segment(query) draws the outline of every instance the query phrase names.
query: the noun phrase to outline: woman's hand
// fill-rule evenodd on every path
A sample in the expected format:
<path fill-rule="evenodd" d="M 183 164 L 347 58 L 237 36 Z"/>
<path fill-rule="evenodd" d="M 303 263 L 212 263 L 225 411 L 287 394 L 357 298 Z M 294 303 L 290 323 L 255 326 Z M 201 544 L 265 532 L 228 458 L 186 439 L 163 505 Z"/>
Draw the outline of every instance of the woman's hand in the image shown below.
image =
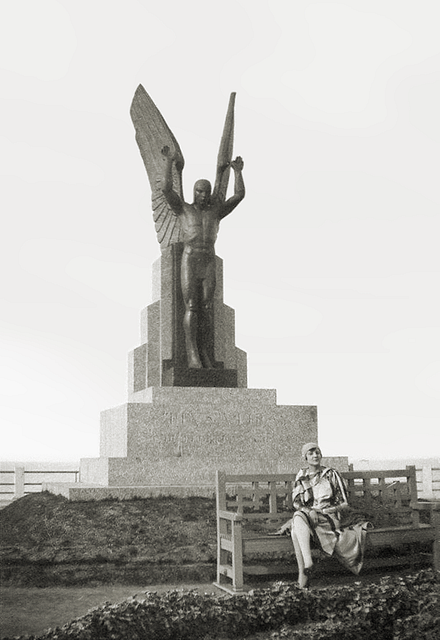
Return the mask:
<path fill-rule="evenodd" d="M 290 529 L 282 527 L 275 532 L 270 532 L 269 535 L 278 536 L 286 535 L 290 535 Z"/>
<path fill-rule="evenodd" d="M 278 535 L 276 536 L 283 535 L 290 535 L 291 533 L 292 523 L 292 519 L 290 519 L 290 520 L 283 524 L 276 532 L 268 534 L 271 535 Z"/>
<path fill-rule="evenodd" d="M 311 509 L 308 515 L 314 527 L 316 527 L 318 524 L 318 514 L 316 510 L 315 509 Z"/>

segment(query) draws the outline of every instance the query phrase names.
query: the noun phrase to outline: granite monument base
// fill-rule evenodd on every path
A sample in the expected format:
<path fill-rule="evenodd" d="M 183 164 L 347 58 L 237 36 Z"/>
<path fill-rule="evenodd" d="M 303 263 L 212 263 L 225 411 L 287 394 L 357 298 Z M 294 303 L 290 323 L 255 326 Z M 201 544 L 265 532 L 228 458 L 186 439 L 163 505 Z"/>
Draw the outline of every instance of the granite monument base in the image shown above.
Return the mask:
<path fill-rule="evenodd" d="M 153 387 L 144 392 L 142 402 L 130 402 L 105 411 L 101 414 L 101 436 L 100 457 L 96 459 L 81 459 L 80 481 L 108 486 L 165 485 L 169 486 L 214 485 L 216 469 L 222 469 L 229 473 L 288 473 L 300 465 L 300 451 L 303 443 L 317 438 L 317 407 L 303 406 L 277 406 L 275 390 L 219 388 Z"/>
<path fill-rule="evenodd" d="M 263 389 L 171 387 L 151 387 L 135 395 L 138 402 L 130 402 L 101 412 L 101 429 L 100 458 L 82 458 L 80 465 L 80 483 L 72 487 L 71 493 L 83 491 L 84 499 L 92 499 L 94 489 L 96 498 L 116 496 L 120 497 L 125 487 L 127 496 L 140 495 L 181 495 L 184 487 L 187 495 L 212 495 L 215 484 L 215 475 L 217 468 L 229 473 L 292 473 L 302 465 L 300 453 L 303 442 L 317 440 L 317 411 L 315 406 L 279 406 L 276 402 L 276 391 Z"/>
<path fill-rule="evenodd" d="M 82 458 L 80 466 L 80 483 L 47 483 L 44 488 L 74 500 L 130 499 L 157 496 L 199 496 L 212 497 L 215 493 L 215 475 L 217 468 L 230 474 L 259 473 L 294 473 L 305 463 L 301 458 L 301 447 L 306 442 L 317 440 L 317 411 L 315 406 L 277 405 L 275 389 L 251 389 L 171 387 L 151 387 L 136 395 L 138 402 L 129 402 L 101 413 L 100 458 Z M 322 463 L 343 470 L 348 470 L 348 458 L 325 458 Z"/>

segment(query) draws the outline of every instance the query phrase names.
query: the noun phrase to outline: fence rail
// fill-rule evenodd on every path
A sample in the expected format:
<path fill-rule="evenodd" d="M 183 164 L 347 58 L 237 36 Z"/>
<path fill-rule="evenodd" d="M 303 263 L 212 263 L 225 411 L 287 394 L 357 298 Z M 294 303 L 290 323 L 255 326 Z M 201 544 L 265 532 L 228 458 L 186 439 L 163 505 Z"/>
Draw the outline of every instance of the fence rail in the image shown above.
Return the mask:
<path fill-rule="evenodd" d="M 16 465 L 14 469 L 0 469 L 0 501 L 5 502 L 18 498 L 30 493 L 41 491 L 43 482 L 49 481 L 72 482 L 79 482 L 79 469 L 55 469 L 51 470 L 37 469 L 26 469 L 22 466 Z M 440 466 L 428 464 L 422 466 L 416 465 L 416 473 L 418 497 L 422 499 L 431 500 L 440 500 Z"/>
<path fill-rule="evenodd" d="M 426 460 L 421 459 L 414 461 L 409 459 L 403 460 L 371 460 L 353 461 L 354 470 L 391 470 L 399 467 L 403 468 L 407 465 L 415 465 L 416 469 L 417 495 L 419 499 L 430 500 L 440 500 L 440 460 L 431 458 Z"/>
<path fill-rule="evenodd" d="M 28 494 L 41 491 L 43 482 L 50 481 L 56 481 L 65 482 L 70 481 L 79 482 L 79 469 L 26 469 L 22 466 L 16 465 L 14 469 L 0 469 L 0 500 L 6 501 L 18 498 Z"/>

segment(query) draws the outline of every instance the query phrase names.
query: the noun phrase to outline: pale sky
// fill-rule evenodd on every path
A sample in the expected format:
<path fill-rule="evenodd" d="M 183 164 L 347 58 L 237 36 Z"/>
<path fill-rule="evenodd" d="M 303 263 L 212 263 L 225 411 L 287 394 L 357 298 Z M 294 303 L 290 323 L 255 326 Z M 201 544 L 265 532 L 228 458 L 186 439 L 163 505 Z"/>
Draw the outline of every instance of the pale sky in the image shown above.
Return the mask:
<path fill-rule="evenodd" d="M 305 0 L 170 0 L 162 3 L 151 0 L 0 0 L 0 197 L 7 231 L 2 234 L 0 460 L 76 460 L 99 455 L 99 411 L 126 402 L 127 353 L 139 344 L 139 313 L 150 302 L 152 262 L 160 256 L 152 220 L 149 183 L 135 140 L 129 109 L 136 86 L 141 82 L 156 103 L 179 142 L 185 157 L 184 184 L 188 200 L 196 178 L 214 179 L 217 152 L 230 92 L 237 91 L 235 153 L 243 156 L 247 197 L 221 226 L 216 252 L 224 259 L 225 302 L 236 310 L 236 344 L 248 353 L 248 386 L 277 389 L 278 404 L 317 405 L 319 438 L 324 454 L 364 458 L 431 457 L 440 455 L 440 193 L 440 6 L 437 0 L 351 0 L 336 2 Z"/>

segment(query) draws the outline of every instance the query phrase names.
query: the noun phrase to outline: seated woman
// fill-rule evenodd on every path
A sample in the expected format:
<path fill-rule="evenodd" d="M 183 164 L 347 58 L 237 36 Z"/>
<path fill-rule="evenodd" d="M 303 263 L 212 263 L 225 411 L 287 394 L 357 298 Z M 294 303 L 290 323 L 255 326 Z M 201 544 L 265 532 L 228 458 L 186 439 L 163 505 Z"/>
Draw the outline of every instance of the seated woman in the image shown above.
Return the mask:
<path fill-rule="evenodd" d="M 362 567 L 366 532 L 369 523 L 364 522 L 345 528 L 341 526 L 341 516 L 349 508 L 345 483 L 338 471 L 328 467 L 321 466 L 322 455 L 319 446 L 315 443 L 308 443 L 302 447 L 302 455 L 307 463 L 307 468 L 300 470 L 296 477 L 292 497 L 295 511 L 292 519 L 284 525 L 277 533 L 286 533 L 290 527 L 298 568 L 298 585 L 303 588 L 307 586 L 313 565 L 311 550 L 311 539 L 328 556 L 335 555 L 341 563 L 357 575 Z"/>

